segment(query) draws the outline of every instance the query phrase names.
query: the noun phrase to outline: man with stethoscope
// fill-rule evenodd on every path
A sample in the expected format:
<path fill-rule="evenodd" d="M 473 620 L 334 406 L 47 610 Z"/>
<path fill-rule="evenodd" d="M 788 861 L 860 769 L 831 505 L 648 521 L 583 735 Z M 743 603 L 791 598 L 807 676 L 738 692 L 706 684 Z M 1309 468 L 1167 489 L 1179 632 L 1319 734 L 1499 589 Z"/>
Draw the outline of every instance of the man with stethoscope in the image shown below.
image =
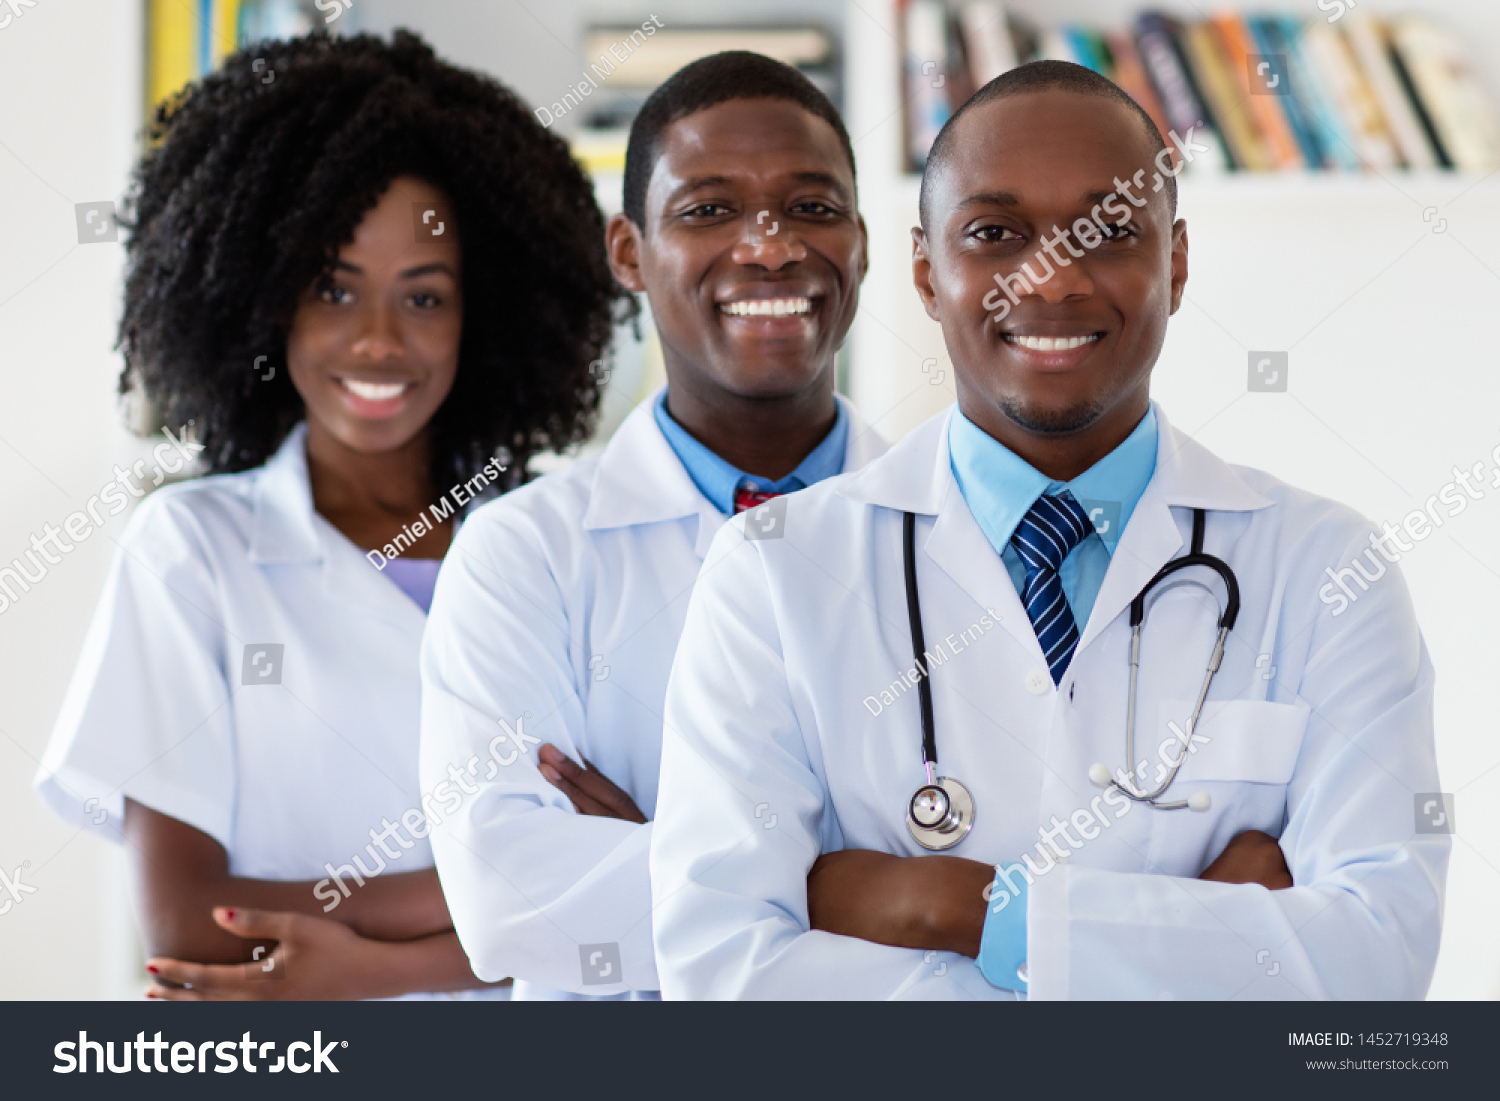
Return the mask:
<path fill-rule="evenodd" d="M 1437 955 L 1449 839 L 1415 832 L 1413 797 L 1439 790 L 1432 735 L 1433 672 L 1403 582 L 1393 570 L 1335 616 L 1315 596 L 1326 575 L 1378 541 L 1372 526 L 1344 507 L 1217 458 L 1172 426 L 1149 398 L 1149 377 L 1187 278 L 1187 239 L 1160 134 L 1115 86 L 1075 66 L 1046 61 L 1011 71 L 979 92 L 938 137 L 925 174 L 913 278 L 930 315 L 940 322 L 958 379 L 958 407 L 923 425 L 871 466 L 788 499 L 782 539 L 746 538 L 739 523 L 720 532 L 695 590 L 671 679 L 651 861 L 659 972 L 665 997 L 1416 998 L 1425 994 Z"/>

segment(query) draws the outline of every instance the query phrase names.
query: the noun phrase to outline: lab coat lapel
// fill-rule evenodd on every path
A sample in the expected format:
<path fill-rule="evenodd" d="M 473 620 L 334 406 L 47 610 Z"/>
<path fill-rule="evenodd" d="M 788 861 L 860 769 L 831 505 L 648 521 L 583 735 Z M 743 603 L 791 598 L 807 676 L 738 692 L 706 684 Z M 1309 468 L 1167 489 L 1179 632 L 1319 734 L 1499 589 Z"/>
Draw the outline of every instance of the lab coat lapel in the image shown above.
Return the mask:
<path fill-rule="evenodd" d="M 316 516 L 324 546 L 323 589 L 330 598 L 419 634 L 424 629 L 427 616 L 420 607 L 365 557 L 365 553 L 323 518 Z"/>
<path fill-rule="evenodd" d="M 259 565 L 277 568 L 320 568 L 322 591 L 330 598 L 420 634 L 427 618 L 421 609 L 389 580 L 383 576 L 346 537 L 316 512 L 312 498 L 305 450 L 306 422 L 296 426 L 256 478 L 249 559 Z"/>
<path fill-rule="evenodd" d="M 1017 643 L 1041 665 L 1047 664 L 1039 642 L 1006 567 L 975 519 L 950 472 L 948 489 L 931 533 L 924 545 L 925 553 L 975 602 L 978 609 L 993 609 L 999 616 L 1001 624 Z M 947 453 L 945 446 L 942 456 L 946 467 Z"/>
<path fill-rule="evenodd" d="M 921 547 L 928 558 L 941 569 L 974 601 L 977 609 L 994 609 L 1008 633 L 1040 662 L 1044 656 L 1006 568 L 973 517 L 952 474 L 949 452 L 948 431 L 952 416 L 951 409 L 925 422 L 854 478 L 840 492 L 851 499 L 904 512 L 936 516 L 936 521 Z"/>
<path fill-rule="evenodd" d="M 324 555 L 316 527 L 305 451 L 306 423 L 302 422 L 294 427 L 269 461 L 256 473 L 252 496 L 254 504 L 248 552 L 249 560 L 258 564 L 320 561 Z"/>
<path fill-rule="evenodd" d="M 1159 468 L 1148 484 L 1117 544 L 1075 653 L 1083 650 L 1126 608 L 1157 571 L 1183 548 L 1182 536 L 1163 495 Z"/>
<path fill-rule="evenodd" d="M 599 530 L 677 520 L 695 515 L 700 517 L 694 551 L 702 559 L 725 519 L 698 489 L 654 419 L 654 407 L 660 399 L 660 389 L 638 405 L 616 431 L 598 460 L 589 505 L 583 520 L 584 530 Z"/>
<path fill-rule="evenodd" d="M 600 457 L 584 526 L 587 531 L 673 520 L 695 515 L 700 518 L 694 551 L 700 559 L 705 558 L 713 540 L 727 520 L 699 490 L 655 421 L 654 408 L 660 397 L 660 390 L 638 405 L 619 428 Z M 887 450 L 889 445 L 845 398 L 835 395 L 849 418 L 849 432 L 842 472 L 857 471 Z"/>
<path fill-rule="evenodd" d="M 1249 487 L 1230 465 L 1169 424 L 1160 406 L 1153 403 L 1158 423 L 1158 450 L 1155 470 L 1117 544 L 1091 614 L 1079 642 L 1078 651 L 1085 649 L 1123 612 L 1161 567 L 1187 549 L 1183 528 L 1171 510 L 1201 508 L 1212 511 L 1248 511 L 1270 506 L 1270 501 Z"/>

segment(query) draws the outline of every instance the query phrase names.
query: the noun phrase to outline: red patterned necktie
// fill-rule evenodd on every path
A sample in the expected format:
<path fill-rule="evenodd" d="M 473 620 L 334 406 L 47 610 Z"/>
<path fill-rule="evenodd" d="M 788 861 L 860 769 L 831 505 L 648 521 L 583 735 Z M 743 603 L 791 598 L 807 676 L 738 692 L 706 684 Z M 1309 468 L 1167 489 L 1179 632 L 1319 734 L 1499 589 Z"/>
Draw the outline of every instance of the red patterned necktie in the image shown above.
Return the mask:
<path fill-rule="evenodd" d="M 775 492 L 767 492 L 756 489 L 747 483 L 737 487 L 734 501 L 736 515 L 783 494 Z"/>

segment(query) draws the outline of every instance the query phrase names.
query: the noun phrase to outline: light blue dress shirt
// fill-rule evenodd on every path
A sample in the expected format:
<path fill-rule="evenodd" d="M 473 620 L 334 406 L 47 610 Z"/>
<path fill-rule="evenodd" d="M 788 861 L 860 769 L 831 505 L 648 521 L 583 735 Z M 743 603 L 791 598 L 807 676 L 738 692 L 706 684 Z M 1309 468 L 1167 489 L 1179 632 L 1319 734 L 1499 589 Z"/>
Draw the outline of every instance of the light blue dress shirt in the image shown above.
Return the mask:
<path fill-rule="evenodd" d="M 1024 593 L 1026 568 L 1009 542 L 1014 531 L 1039 496 L 1069 490 L 1094 520 L 1095 530 L 1067 555 L 1059 572 L 1061 584 L 1081 634 L 1089 618 L 1120 535 L 1154 473 L 1157 451 L 1157 421 L 1152 407 L 1128 437 L 1091 468 L 1067 483 L 1050 480 L 954 409 L 949 431 L 951 469 L 971 513 L 1006 567 L 1018 594 Z M 981 973 L 995 986 L 1020 990 L 1025 987 L 1017 972 L 1026 959 L 1026 880 L 1017 872 L 998 884 L 992 896 L 1008 900 L 987 912 L 978 960 Z"/>
<path fill-rule="evenodd" d="M 710 450 L 673 419 L 667 409 L 667 393 L 665 389 L 653 410 L 658 425 L 697 488 L 723 514 L 733 516 L 735 493 L 743 483 L 760 492 L 782 494 L 804 488 L 842 472 L 849 430 L 848 415 L 843 403 L 837 403 L 837 420 L 827 435 L 790 474 L 776 482 L 744 473 Z"/>

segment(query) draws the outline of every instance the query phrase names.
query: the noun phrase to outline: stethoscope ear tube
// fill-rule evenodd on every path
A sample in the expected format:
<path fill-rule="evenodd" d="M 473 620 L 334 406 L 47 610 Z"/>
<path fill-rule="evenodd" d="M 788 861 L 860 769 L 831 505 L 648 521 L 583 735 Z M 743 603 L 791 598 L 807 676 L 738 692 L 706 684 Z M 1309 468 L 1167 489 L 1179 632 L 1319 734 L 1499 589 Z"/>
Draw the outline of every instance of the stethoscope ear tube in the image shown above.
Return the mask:
<path fill-rule="evenodd" d="M 1226 603 L 1217 625 L 1222 632 L 1233 630 L 1240 608 L 1240 594 L 1237 579 L 1231 567 L 1221 559 L 1202 550 L 1205 519 L 1204 509 L 1195 509 L 1191 552 L 1166 563 L 1131 602 L 1129 623 L 1132 628 L 1140 626 L 1144 620 L 1146 600 L 1151 592 L 1161 581 L 1182 569 L 1199 566 L 1211 569 L 1219 575 L 1226 588 Z"/>

